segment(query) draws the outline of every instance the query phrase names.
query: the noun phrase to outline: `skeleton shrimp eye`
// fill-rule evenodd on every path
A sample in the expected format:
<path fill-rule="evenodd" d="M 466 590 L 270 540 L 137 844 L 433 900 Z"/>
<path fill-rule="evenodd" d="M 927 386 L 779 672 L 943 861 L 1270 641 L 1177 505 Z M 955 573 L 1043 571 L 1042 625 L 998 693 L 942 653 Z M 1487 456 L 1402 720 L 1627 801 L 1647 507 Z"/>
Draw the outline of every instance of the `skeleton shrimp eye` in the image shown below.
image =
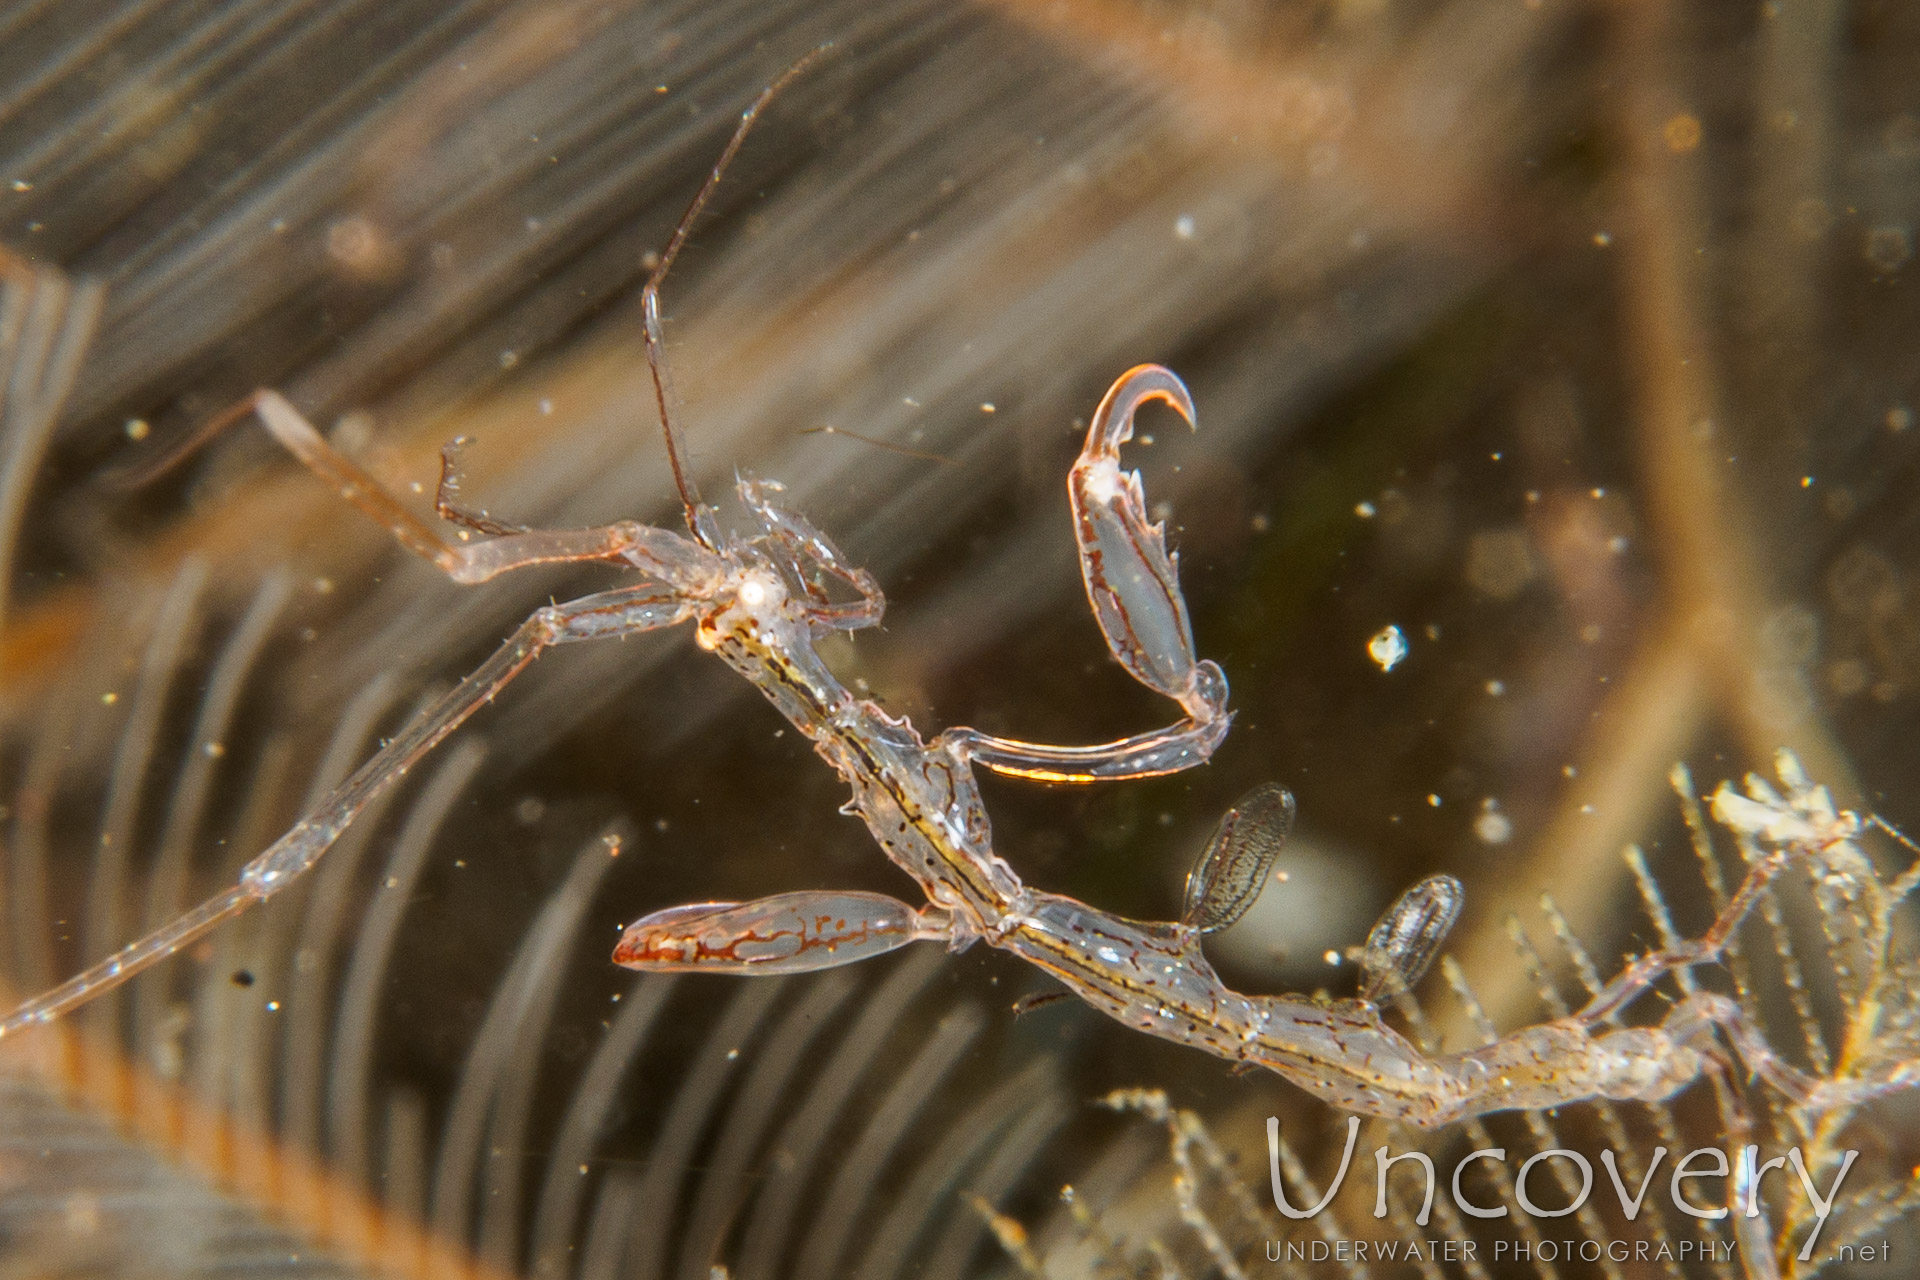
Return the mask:
<path fill-rule="evenodd" d="M 735 597 L 739 605 L 750 612 L 757 612 L 772 607 L 777 607 L 786 597 L 786 591 L 780 582 L 769 574 L 755 573 L 743 577 L 736 591 Z"/>

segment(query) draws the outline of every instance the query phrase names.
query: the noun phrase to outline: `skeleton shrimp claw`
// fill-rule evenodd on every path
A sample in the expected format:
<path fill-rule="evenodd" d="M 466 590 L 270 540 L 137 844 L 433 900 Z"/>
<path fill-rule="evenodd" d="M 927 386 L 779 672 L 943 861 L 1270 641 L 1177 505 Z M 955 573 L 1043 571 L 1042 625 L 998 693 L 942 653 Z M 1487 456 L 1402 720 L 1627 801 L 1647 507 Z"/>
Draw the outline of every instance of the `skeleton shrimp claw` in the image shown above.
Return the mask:
<path fill-rule="evenodd" d="M 1069 473 L 1068 487 L 1083 579 L 1090 603 L 1111 654 L 1137 681 L 1179 702 L 1187 716 L 1181 724 L 1116 742 L 1086 747 L 1055 747 L 998 738 L 969 729 L 950 730 L 943 741 L 969 759 L 1001 773 L 1056 782 L 1078 782 L 1151 776 L 1185 769 L 1206 761 L 1224 738 L 1231 721 L 1226 676 L 1215 662 L 1197 659 L 1188 612 L 1177 580 L 1177 556 L 1166 549 L 1163 524 L 1150 523 L 1138 473 L 1120 471 L 1118 448 L 1132 437 L 1135 412 L 1150 401 L 1166 402 L 1193 428 L 1197 413 L 1182 380 L 1164 367 L 1148 364 L 1128 369 L 1109 389 L 1094 416 L 1081 455 Z"/>
<path fill-rule="evenodd" d="M 1159 365 L 1141 365 L 1127 371 L 1112 385 L 1096 411 L 1081 456 L 1071 470 L 1068 483 L 1083 574 L 1089 598 L 1113 656 L 1141 682 L 1178 700 L 1195 716 L 1212 707 L 1212 686 L 1223 679 L 1216 664 L 1197 662 L 1189 617 L 1177 582 L 1177 557 L 1165 549 L 1163 524 L 1150 525 L 1138 473 L 1120 471 L 1118 448 L 1132 438 L 1135 413 L 1154 399 L 1173 407 L 1192 429 L 1197 417 L 1190 395 L 1178 377 Z"/>

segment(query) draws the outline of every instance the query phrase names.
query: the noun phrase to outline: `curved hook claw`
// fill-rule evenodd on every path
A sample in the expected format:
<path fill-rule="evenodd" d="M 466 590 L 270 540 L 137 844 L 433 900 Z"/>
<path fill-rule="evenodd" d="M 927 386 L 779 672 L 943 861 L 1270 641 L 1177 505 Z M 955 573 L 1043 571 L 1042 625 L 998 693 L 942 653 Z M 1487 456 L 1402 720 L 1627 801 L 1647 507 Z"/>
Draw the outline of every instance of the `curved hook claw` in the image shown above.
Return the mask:
<path fill-rule="evenodd" d="M 1134 416 L 1140 407 L 1155 400 L 1163 402 L 1178 412 L 1191 429 L 1197 429 L 1197 415 L 1190 393 L 1178 376 L 1163 366 L 1156 364 L 1141 364 L 1123 373 L 1109 389 L 1096 410 L 1083 457 L 1096 453 L 1114 459 L 1120 446 L 1132 438 Z"/>
<path fill-rule="evenodd" d="M 1133 419 L 1140 406 L 1157 399 L 1169 405 L 1194 427 L 1195 409 L 1186 387 L 1174 373 L 1158 365 L 1140 365 L 1126 372 L 1113 384 L 1095 414 L 1084 448 L 1068 479 L 1084 581 L 1089 599 L 1113 655 L 1140 682 L 1181 702 L 1192 715 L 1211 718 L 1224 708 L 1226 682 L 1215 665 L 1197 661 L 1190 623 L 1177 578 L 1177 558 L 1166 550 L 1163 525 L 1149 522 L 1138 473 L 1121 471 L 1117 448 L 1133 436 Z"/>

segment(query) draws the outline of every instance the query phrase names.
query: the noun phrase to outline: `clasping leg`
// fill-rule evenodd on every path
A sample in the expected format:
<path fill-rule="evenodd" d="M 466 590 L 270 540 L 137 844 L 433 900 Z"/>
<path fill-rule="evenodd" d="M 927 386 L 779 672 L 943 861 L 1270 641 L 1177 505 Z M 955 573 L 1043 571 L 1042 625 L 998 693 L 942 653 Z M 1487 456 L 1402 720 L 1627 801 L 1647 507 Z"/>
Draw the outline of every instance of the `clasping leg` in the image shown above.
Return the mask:
<path fill-rule="evenodd" d="M 1194 428 L 1197 416 L 1189 393 L 1178 377 L 1160 365 L 1139 365 L 1119 377 L 1101 402 L 1068 483 L 1083 578 L 1089 600 L 1111 653 L 1136 680 L 1180 703 L 1187 716 L 1180 724 L 1126 739 L 1084 747 L 1056 747 L 994 737 L 969 728 L 951 729 L 941 740 L 948 749 L 1001 773 L 1049 781 L 1076 782 L 1161 775 L 1205 762 L 1224 738 L 1230 722 L 1227 678 L 1215 662 L 1197 659 L 1189 618 L 1177 579 L 1177 556 L 1166 549 L 1163 524 L 1150 523 L 1138 474 L 1120 470 L 1118 450 L 1133 435 L 1133 418 L 1140 407 L 1154 399 L 1168 404 Z"/>
<path fill-rule="evenodd" d="M 679 535 L 631 521 L 578 530 L 524 530 L 474 515 L 457 506 L 458 482 L 453 463 L 457 440 L 442 453 L 442 475 L 435 506 L 445 517 L 494 536 L 474 542 L 450 539 L 418 516 L 378 479 L 327 441 L 297 408 L 276 391 L 261 389 L 230 407 L 155 461 L 113 481 L 116 486 L 136 487 L 160 476 L 222 432 L 255 416 L 279 444 L 353 505 L 390 531 L 402 547 L 434 565 L 455 582 L 466 586 L 485 582 L 503 573 L 536 565 L 605 561 L 625 564 L 679 586 L 709 571 L 707 556 Z"/>
<path fill-rule="evenodd" d="M 503 690 L 545 650 L 556 645 L 613 636 L 634 635 L 677 624 L 690 616 L 694 606 L 668 586 L 648 582 L 538 609 L 494 655 L 424 711 L 301 818 L 281 838 L 245 866 L 234 886 L 0 1019 L 0 1037 L 51 1020 L 113 988 L 177 952 L 218 925 L 279 892 L 310 869 L 375 797 L 400 780 L 434 747 Z"/>

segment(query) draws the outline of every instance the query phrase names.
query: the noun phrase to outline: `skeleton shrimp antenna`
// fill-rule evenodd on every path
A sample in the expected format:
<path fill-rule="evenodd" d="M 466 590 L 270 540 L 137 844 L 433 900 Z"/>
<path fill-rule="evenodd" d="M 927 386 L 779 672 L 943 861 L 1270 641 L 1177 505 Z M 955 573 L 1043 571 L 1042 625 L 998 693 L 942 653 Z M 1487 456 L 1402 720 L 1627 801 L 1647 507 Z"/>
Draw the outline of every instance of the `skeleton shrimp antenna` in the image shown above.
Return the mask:
<path fill-rule="evenodd" d="M 660 287 L 700 215 L 760 114 L 778 94 L 834 46 L 828 41 L 799 59 L 763 89 L 743 113 L 730 140 L 673 231 L 642 291 L 643 320 L 648 359 L 671 470 L 690 533 L 700 542 L 717 551 L 699 517 L 700 499 L 697 487 L 684 465 L 684 450 L 669 407 L 672 399 L 658 299 Z"/>

